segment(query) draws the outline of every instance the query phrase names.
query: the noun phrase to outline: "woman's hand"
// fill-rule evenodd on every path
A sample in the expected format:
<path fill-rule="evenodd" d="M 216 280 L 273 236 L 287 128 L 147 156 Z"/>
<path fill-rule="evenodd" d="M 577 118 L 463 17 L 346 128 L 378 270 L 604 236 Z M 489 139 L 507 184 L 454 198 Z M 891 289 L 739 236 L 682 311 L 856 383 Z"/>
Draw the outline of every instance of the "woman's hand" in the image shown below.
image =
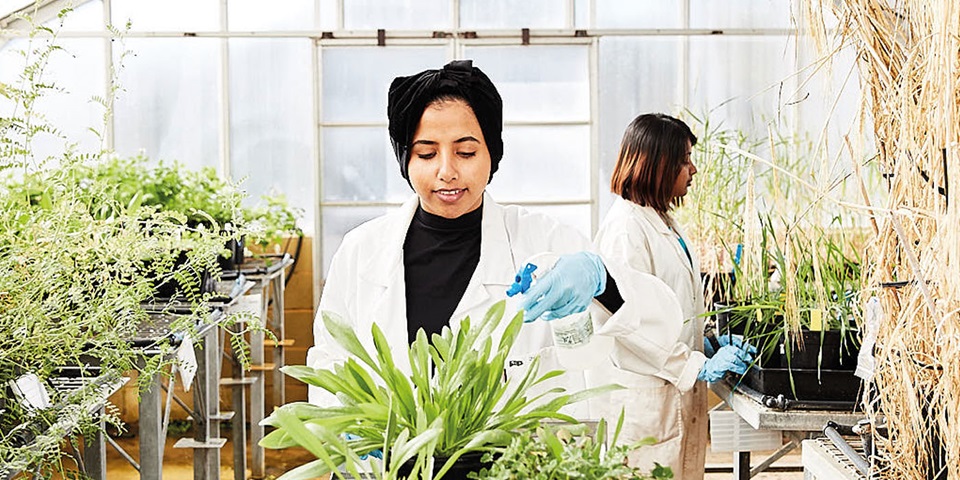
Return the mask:
<path fill-rule="evenodd" d="M 590 304 L 595 296 L 600 294 L 605 290 L 607 271 L 599 256 L 590 252 L 579 252 L 560 256 L 552 268 L 531 286 L 529 279 L 536 267 L 531 268 L 529 264 L 523 267 L 517 275 L 515 282 L 507 292 L 509 297 L 519 293 L 524 293 L 524 298 L 520 306 L 524 311 L 524 322 L 531 322 L 541 317 L 548 321 L 584 311 Z"/>

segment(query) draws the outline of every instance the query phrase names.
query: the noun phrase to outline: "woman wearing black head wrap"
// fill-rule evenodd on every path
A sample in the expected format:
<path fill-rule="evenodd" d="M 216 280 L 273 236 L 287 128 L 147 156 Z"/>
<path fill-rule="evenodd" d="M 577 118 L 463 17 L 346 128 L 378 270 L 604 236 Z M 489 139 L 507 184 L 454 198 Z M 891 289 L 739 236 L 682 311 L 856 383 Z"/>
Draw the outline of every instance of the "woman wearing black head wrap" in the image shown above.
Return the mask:
<path fill-rule="evenodd" d="M 540 355 L 542 372 L 557 368 L 557 354 L 548 322 L 532 320 L 559 318 L 589 308 L 599 337 L 610 347 L 610 358 L 591 359 L 602 365 L 588 371 L 570 371 L 556 381 L 574 391 L 590 384 L 606 384 L 615 364 L 638 374 L 692 386 L 698 372 L 687 369 L 687 357 L 697 354 L 678 341 L 681 312 L 673 293 L 660 281 L 617 263 L 606 263 L 590 250 L 591 242 L 574 229 L 551 218 L 513 206 L 500 206 L 484 192 L 503 155 L 501 98 L 489 78 L 469 61 L 455 61 L 439 69 L 393 80 L 388 97 L 389 134 L 403 175 L 416 194 L 397 210 L 363 224 L 347 234 L 333 258 L 320 301 L 320 310 L 333 311 L 352 324 L 365 345 L 372 348 L 371 324 L 376 321 L 391 345 L 402 348 L 420 328 L 431 334 L 467 316 L 479 319 L 492 304 L 518 291 L 526 294 L 508 300 L 507 311 L 525 310 L 525 324 L 510 354 L 508 365 L 521 368 L 532 355 Z M 308 351 L 308 365 L 328 369 L 348 356 L 332 341 L 319 318 L 314 327 L 316 345 Z M 510 284 L 526 260 L 544 252 L 556 253 L 560 258 L 529 290 Z M 335 396 L 311 387 L 310 402 L 329 405 L 336 402 Z M 580 418 L 592 418 L 587 405 L 576 405 L 569 413 Z M 405 355 L 394 356 L 400 367 L 410 369 Z"/>

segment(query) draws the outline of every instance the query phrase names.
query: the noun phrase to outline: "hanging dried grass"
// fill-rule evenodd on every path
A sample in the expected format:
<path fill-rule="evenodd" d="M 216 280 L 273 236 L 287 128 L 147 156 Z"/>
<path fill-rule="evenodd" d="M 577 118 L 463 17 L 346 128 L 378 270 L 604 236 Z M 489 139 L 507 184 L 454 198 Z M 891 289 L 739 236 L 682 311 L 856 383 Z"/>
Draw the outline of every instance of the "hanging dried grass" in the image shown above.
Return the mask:
<path fill-rule="evenodd" d="M 960 212 L 957 201 L 960 185 L 960 5 L 954 0 L 807 0 L 801 9 L 808 17 L 808 33 L 816 45 L 826 46 L 823 11 L 830 8 L 840 20 L 837 42 L 855 47 L 865 108 L 872 117 L 881 170 L 890 177 L 888 202 L 884 209 L 876 208 L 876 237 L 867 253 L 867 291 L 879 297 L 885 314 L 878 333 L 875 393 L 865 404 L 869 417 L 887 419 L 891 437 L 880 441 L 887 465 L 880 478 L 901 479 L 960 478 L 960 259 Z M 908 281 L 904 288 L 882 288 L 883 283 Z"/>

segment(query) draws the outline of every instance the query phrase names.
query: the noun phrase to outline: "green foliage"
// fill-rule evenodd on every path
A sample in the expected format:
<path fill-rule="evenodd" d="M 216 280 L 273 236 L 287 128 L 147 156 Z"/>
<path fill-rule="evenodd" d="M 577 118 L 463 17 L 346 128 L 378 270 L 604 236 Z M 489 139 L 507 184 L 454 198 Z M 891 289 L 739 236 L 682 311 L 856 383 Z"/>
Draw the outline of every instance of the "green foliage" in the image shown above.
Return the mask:
<path fill-rule="evenodd" d="M 782 344 L 788 361 L 793 348 L 801 348 L 799 330 L 830 331 L 841 331 L 841 348 L 851 348 L 859 344 L 857 325 L 860 312 L 858 299 L 862 280 L 856 233 L 844 228 L 842 217 L 836 217 L 830 229 L 807 224 L 803 229 L 787 230 L 783 222 L 777 223 L 769 215 L 760 219 L 761 233 L 759 248 L 745 250 L 745 255 L 755 255 L 756 259 L 745 264 L 755 267 L 745 270 L 738 265 L 735 271 L 737 282 L 730 290 L 732 295 L 730 304 L 708 314 L 721 313 L 729 315 L 729 326 L 742 329 L 746 338 L 760 350 L 759 358 L 763 361 L 778 353 Z M 778 233 L 778 227 L 790 233 Z"/>
<path fill-rule="evenodd" d="M 290 205 L 285 195 L 281 193 L 261 196 L 261 205 L 246 209 L 244 217 L 248 220 L 253 242 L 264 247 L 271 244 L 279 244 L 285 236 L 303 236 L 303 232 L 297 225 L 297 221 L 303 214 L 302 209 L 295 208 Z"/>
<path fill-rule="evenodd" d="M 0 84 L 0 93 L 15 106 L 0 118 L 0 171 L 8 177 L 0 187 L 0 478 L 24 470 L 38 472 L 42 478 L 72 476 L 63 466 L 63 441 L 74 442 L 76 434 L 99 428 L 89 414 L 93 403 L 103 402 L 100 393 L 91 386 L 68 394 L 51 391 L 53 407 L 37 411 L 23 406 L 6 385 L 27 372 L 37 375 L 42 383 L 57 375 L 60 366 L 97 364 L 103 378 L 115 378 L 130 370 L 139 370 L 141 380 L 166 372 L 172 347 L 163 340 L 155 347 L 162 354 L 145 357 L 128 343 L 141 324 L 150 322 L 143 306 L 159 283 L 177 280 L 194 313 L 178 320 L 176 327 L 189 335 L 197 322 L 208 317 L 210 293 L 202 293 L 198 284 L 205 271 L 218 275 L 217 258 L 229 236 L 221 231 L 226 221 L 239 222 L 241 192 L 211 175 L 211 171 L 189 172 L 178 165 L 161 167 L 156 176 L 147 175 L 143 158 L 124 160 L 110 157 L 109 152 L 79 153 L 35 107 L 44 96 L 60 90 L 42 77 L 50 58 L 61 51 L 54 29 L 26 18 L 33 27 L 29 46 L 21 52 L 25 63 L 17 84 Z M 38 136 L 48 134 L 64 140 L 65 146 L 53 158 L 34 157 L 33 144 Z M 106 97 L 94 101 L 108 109 L 118 86 L 113 84 Z M 120 422 L 114 411 L 107 421 Z M 69 12 L 60 11 L 59 22 Z"/>
<path fill-rule="evenodd" d="M 185 218 L 187 225 L 194 227 L 203 225 L 210 229 L 220 230 L 228 223 L 236 227 L 243 224 L 243 214 L 240 204 L 244 194 L 233 184 L 219 177 L 215 169 L 207 166 L 198 170 L 189 169 L 177 162 L 170 164 L 160 161 L 153 165 L 148 158 L 141 155 L 130 158 L 112 157 L 90 165 L 83 171 L 78 172 L 80 184 L 85 181 L 104 182 L 115 186 L 114 203 L 131 208 L 142 206 L 152 206 L 165 211 L 179 213 Z M 109 215 L 111 211 L 98 212 L 102 215 Z"/>
<path fill-rule="evenodd" d="M 607 427 L 605 420 L 600 421 L 595 435 L 590 435 L 584 425 L 552 425 L 545 423 L 534 430 L 525 430 L 516 435 L 499 456 L 487 454 L 483 460 L 493 462 L 492 466 L 477 474 L 471 474 L 471 478 L 494 480 L 568 480 L 579 479 L 602 480 L 664 480 L 673 478 L 672 470 L 659 464 L 648 474 L 627 464 L 627 456 L 631 451 L 656 443 L 655 439 L 649 437 L 631 445 L 616 445 L 623 419 L 622 412 L 617 428 L 611 441 L 614 447 L 606 448 L 605 442 Z"/>
<path fill-rule="evenodd" d="M 412 373 L 408 375 L 398 366 L 380 328 L 373 323 L 374 351 L 365 350 L 352 327 L 330 312 L 323 312 L 324 325 L 336 342 L 350 354 L 350 359 L 329 369 L 316 369 L 304 366 L 287 366 L 282 370 L 287 374 L 336 395 L 342 405 L 334 407 L 321 407 L 305 403 L 291 403 L 280 408 L 264 422 L 278 428 L 263 439 L 261 445 L 270 448 L 285 448 L 299 445 L 310 451 L 319 459 L 284 474 L 283 479 L 313 478 L 333 471 L 343 463 L 351 473 L 356 471 L 360 456 L 378 448 L 384 452 L 384 459 L 373 472 L 378 478 L 397 479 L 399 467 L 407 460 L 414 459 L 412 478 L 431 478 L 434 461 L 443 465 L 435 478 L 441 478 L 460 457 L 469 452 L 484 452 L 508 445 L 516 432 L 535 427 L 544 419 L 572 422 L 576 420 L 558 411 L 565 405 L 621 387 L 607 386 L 571 394 L 558 387 L 534 394 L 534 388 L 562 374 L 559 370 L 538 375 L 538 360 L 531 362 L 522 378 L 507 383 L 503 377 L 507 355 L 522 327 L 522 315 L 518 314 L 509 321 L 499 342 L 495 342 L 493 332 L 501 325 L 505 304 L 501 301 L 492 306 L 481 321 L 475 324 L 468 317 L 461 321 L 457 330 L 446 327 L 429 341 L 422 329 L 407 352 Z M 347 440 L 340 434 L 351 434 L 359 438 Z"/>
<path fill-rule="evenodd" d="M 753 151 L 761 146 L 763 142 L 753 138 L 743 131 L 729 128 L 711 121 L 707 114 L 698 116 L 687 110 L 684 116 L 688 121 L 699 142 L 693 147 L 692 159 L 697 168 L 693 186 L 683 200 L 683 205 L 675 213 L 701 255 L 702 270 L 708 272 L 729 271 L 732 263 L 729 253 L 741 231 L 740 220 L 747 193 L 744 188 L 749 171 L 754 168 L 753 162 L 727 148 L 733 146 L 744 150 Z"/>

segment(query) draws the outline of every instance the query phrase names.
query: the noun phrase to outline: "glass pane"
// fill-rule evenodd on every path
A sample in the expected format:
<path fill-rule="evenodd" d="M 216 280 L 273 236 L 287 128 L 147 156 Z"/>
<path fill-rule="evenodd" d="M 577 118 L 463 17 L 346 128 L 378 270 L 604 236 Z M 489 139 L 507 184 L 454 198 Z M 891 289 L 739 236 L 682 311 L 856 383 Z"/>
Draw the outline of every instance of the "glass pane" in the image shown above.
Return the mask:
<path fill-rule="evenodd" d="M 34 106 L 36 112 L 46 117 L 46 123 L 59 131 L 63 138 L 47 133 L 40 133 L 33 138 L 33 157 L 38 162 L 50 156 L 60 156 L 66 145 L 76 143 L 78 152 L 97 153 L 101 147 L 100 138 L 88 129 L 104 131 L 104 107 L 91 99 L 95 96 L 102 98 L 105 92 L 104 53 L 103 40 L 94 38 L 58 38 L 57 43 L 63 50 L 53 52 L 40 81 L 63 91 L 46 90 Z M 31 46 L 26 39 L 14 39 L 4 45 L 0 52 L 0 82 L 21 87 L 19 76 L 25 67 L 24 58 L 18 51 L 42 48 L 43 39 L 38 37 Z M 13 102 L 0 95 L 0 116 L 8 116 L 15 113 Z M 17 115 L 23 115 L 22 107 L 16 110 Z M 81 76 L 75 72 L 87 72 Z"/>
<path fill-rule="evenodd" d="M 682 0 L 593 0 L 595 4 L 595 28 L 678 28 L 682 26 L 681 12 Z"/>
<path fill-rule="evenodd" d="M 690 0 L 690 28 L 791 28 L 791 2 L 780 0 L 727 0 L 723 1 L 709 0 Z"/>
<path fill-rule="evenodd" d="M 63 24 L 62 31 L 80 31 L 103 30 L 104 26 L 103 16 L 104 17 L 102 0 L 94 0 L 85 2 L 75 7 L 65 16 Z M 56 28 L 52 24 L 59 21 L 55 20 L 47 25 Z"/>
<path fill-rule="evenodd" d="M 592 28 L 590 20 L 590 4 L 591 0 L 575 0 L 574 13 L 575 28 L 580 29 L 587 29 Z"/>
<path fill-rule="evenodd" d="M 319 0 L 320 10 L 320 29 L 324 31 L 330 31 L 337 30 L 340 28 L 338 24 L 338 5 L 337 0 Z"/>
<path fill-rule="evenodd" d="M 174 0 L 154 1 L 130 0 L 111 0 L 111 7 L 112 23 L 122 29 L 127 22 L 131 21 L 131 31 L 212 31 L 219 30 L 219 0 Z"/>
<path fill-rule="evenodd" d="M 323 257 L 323 278 L 327 277 L 332 257 L 339 247 L 343 237 L 346 233 L 368 220 L 378 217 L 398 207 L 323 207 L 322 212 L 322 223 L 323 227 L 321 248 Z"/>
<path fill-rule="evenodd" d="M 230 63 L 230 136 L 231 174 L 236 179 L 247 177 L 244 185 L 251 203 L 256 203 L 261 195 L 271 193 L 284 193 L 293 206 L 304 209 L 304 216 L 300 227 L 311 232 L 313 227 L 315 181 L 313 173 L 314 157 L 313 98 L 312 77 L 310 57 L 312 53 L 310 39 L 257 39 L 235 38 L 229 41 Z"/>
<path fill-rule="evenodd" d="M 134 155 L 141 150 L 152 159 L 177 160 L 193 168 L 204 166 L 219 167 L 219 152 L 220 96 L 218 86 L 219 40 L 210 38 L 151 38 L 145 39 L 127 38 L 127 48 L 137 55 L 127 55 L 119 84 L 125 89 L 119 93 L 115 109 L 115 144 L 117 152 L 123 155 Z"/>
<path fill-rule="evenodd" d="M 272 31 L 295 30 L 311 30 L 316 28 L 315 21 L 315 0 L 291 0 L 273 1 L 268 8 L 264 8 L 263 0 L 229 0 L 228 7 L 228 22 L 229 30 L 236 31 Z"/>
<path fill-rule="evenodd" d="M 583 234 L 585 238 L 592 239 L 593 235 L 591 231 L 591 213 L 589 205 L 562 205 L 558 206 L 524 206 L 527 210 L 544 214 L 552 217 L 567 225 L 574 227 Z"/>
<path fill-rule="evenodd" d="M 343 0 L 344 18 L 344 28 L 361 30 L 378 29 L 421 30 L 448 29 L 452 27 L 451 14 L 451 4 L 449 0 Z"/>
<path fill-rule="evenodd" d="M 590 126 L 507 126 L 504 131 L 505 154 L 488 189 L 499 201 L 586 200 L 590 198 Z"/>
<path fill-rule="evenodd" d="M 710 36 L 690 38 L 690 95 L 688 105 L 695 115 L 709 116 L 710 121 L 715 124 L 722 122 L 729 128 L 745 129 L 765 138 L 767 124 L 785 119 L 780 117 L 780 108 L 788 98 L 784 97 L 795 90 L 796 81 L 792 76 L 795 71 L 794 40 L 785 36 L 762 37 L 748 36 Z"/>
<path fill-rule="evenodd" d="M 401 202 L 407 199 L 413 192 L 411 188 L 401 176 L 396 158 L 390 145 L 386 127 L 324 127 L 322 133 L 322 193 L 324 201 L 390 201 Z"/>
<path fill-rule="evenodd" d="M 461 28 L 472 29 L 548 28 L 567 28 L 567 0 L 528 0 L 521 2 L 510 0 L 460 0 L 460 14 Z"/>
<path fill-rule="evenodd" d="M 609 191 L 609 183 L 616 161 L 621 140 L 626 127 L 638 114 L 654 112 L 677 114 L 683 108 L 681 67 L 683 38 L 679 37 L 605 37 L 600 40 L 599 53 L 599 111 L 599 142 L 600 172 L 599 177 L 600 207 L 603 212 L 612 201 L 612 196 L 602 194 Z"/>
<path fill-rule="evenodd" d="M 389 86 L 395 77 L 414 74 L 424 70 L 441 68 L 446 62 L 446 47 L 395 48 L 391 47 L 353 47 L 349 48 L 324 48 L 321 53 L 322 69 L 322 117 L 324 122 L 386 122 L 386 105 Z"/>
<path fill-rule="evenodd" d="M 474 59 L 474 65 L 484 71 L 496 85 L 503 99 L 505 121 L 590 121 L 590 93 L 588 46 L 568 46 L 476 47 L 465 48 L 465 57 Z"/>

